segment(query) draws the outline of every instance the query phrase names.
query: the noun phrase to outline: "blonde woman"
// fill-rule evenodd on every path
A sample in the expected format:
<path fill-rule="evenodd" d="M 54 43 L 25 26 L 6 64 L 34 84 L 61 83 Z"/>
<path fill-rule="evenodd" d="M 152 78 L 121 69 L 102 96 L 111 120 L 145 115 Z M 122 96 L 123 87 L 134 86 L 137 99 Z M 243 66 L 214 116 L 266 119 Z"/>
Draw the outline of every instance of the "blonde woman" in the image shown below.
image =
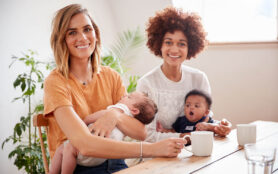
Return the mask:
<path fill-rule="evenodd" d="M 144 125 L 137 120 L 126 115 L 117 113 L 112 108 L 102 117 L 96 121 L 90 131 L 82 120 L 82 119 L 95 112 L 104 109 L 108 106 L 117 103 L 126 92 L 119 75 L 114 71 L 108 67 L 104 67 L 100 65 L 100 31 L 85 8 L 77 4 L 73 4 L 58 10 L 53 20 L 53 28 L 51 38 L 51 46 L 53 50 L 57 68 L 51 72 L 45 81 L 44 94 L 44 114 L 49 120 L 49 132 L 48 136 L 50 153 L 52 159 L 58 146 L 68 139 L 73 146 L 83 155 L 101 158 L 109 158 L 115 160 L 108 160 L 100 166 L 89 168 L 77 166 L 75 173 L 111 173 L 126 168 L 124 161 L 119 158 L 148 157 L 173 157 L 177 156 L 186 141 L 178 138 L 164 140 L 153 144 L 147 143 L 132 143 L 116 141 L 106 138 L 115 127 L 119 128 L 124 134 L 137 139 L 144 140 L 146 136 Z M 94 131 L 94 135 L 90 133 Z"/>

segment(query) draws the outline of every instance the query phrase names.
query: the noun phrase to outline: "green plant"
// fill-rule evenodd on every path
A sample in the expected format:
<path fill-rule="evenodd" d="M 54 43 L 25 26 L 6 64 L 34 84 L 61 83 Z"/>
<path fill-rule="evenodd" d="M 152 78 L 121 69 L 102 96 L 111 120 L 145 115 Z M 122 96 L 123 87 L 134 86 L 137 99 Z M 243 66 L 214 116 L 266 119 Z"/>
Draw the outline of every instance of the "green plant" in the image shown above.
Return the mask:
<path fill-rule="evenodd" d="M 35 114 L 41 113 L 43 110 L 43 104 L 41 103 L 32 108 L 32 96 L 34 96 L 36 92 L 37 88 L 43 88 L 43 84 L 44 76 L 40 69 L 40 65 L 45 65 L 47 70 L 51 68 L 50 64 L 35 60 L 35 56 L 37 56 L 37 53 L 29 49 L 27 53 L 23 53 L 23 57 L 12 56 L 13 60 L 9 67 L 10 69 L 15 62 L 22 62 L 27 67 L 27 71 L 22 73 L 18 75 L 13 84 L 14 88 L 20 87 L 21 91 L 21 96 L 14 98 L 13 102 L 21 99 L 23 103 L 28 106 L 28 111 L 27 115 L 21 117 L 19 122 L 15 124 L 13 134 L 4 140 L 2 144 L 2 150 L 4 147 L 4 145 L 10 141 L 12 141 L 13 145 L 16 145 L 15 149 L 10 152 L 8 158 L 14 158 L 14 164 L 20 169 L 24 168 L 27 173 L 33 173 L 31 174 L 40 173 L 44 173 L 43 163 L 39 141 L 39 140 L 36 134 L 36 129 L 31 126 L 32 116 Z M 45 141 L 47 136 L 43 135 Z"/>
<path fill-rule="evenodd" d="M 129 79 L 129 85 L 127 87 L 127 92 L 130 93 L 136 90 L 137 82 L 137 80 L 141 77 L 139 76 L 130 76 Z"/>
<path fill-rule="evenodd" d="M 124 76 L 127 71 L 127 69 L 124 64 L 127 62 L 125 61 L 131 60 L 134 56 L 135 58 L 134 54 L 136 53 L 137 49 L 141 47 L 145 41 L 144 35 L 143 34 L 139 27 L 137 27 L 134 31 L 130 30 L 124 31 L 123 33 L 119 34 L 117 39 L 115 43 L 112 45 L 110 49 L 106 50 L 103 57 L 102 58 L 102 65 L 104 65 L 109 66 L 115 70 L 123 76 Z M 127 86 L 127 90 L 129 93 L 134 91 L 136 89 L 137 81 L 139 78 L 139 76 L 131 76 L 127 79 L 129 79 L 129 85 Z"/>

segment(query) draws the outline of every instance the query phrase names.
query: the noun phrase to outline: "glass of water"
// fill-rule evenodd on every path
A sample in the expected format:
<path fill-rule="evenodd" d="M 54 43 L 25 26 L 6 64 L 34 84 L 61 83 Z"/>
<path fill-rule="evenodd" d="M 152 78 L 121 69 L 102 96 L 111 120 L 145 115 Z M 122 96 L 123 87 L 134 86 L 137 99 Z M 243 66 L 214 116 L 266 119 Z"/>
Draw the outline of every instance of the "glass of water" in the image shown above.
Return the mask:
<path fill-rule="evenodd" d="M 276 149 L 275 147 L 271 147 L 267 145 L 259 144 L 245 144 L 244 147 L 245 152 L 245 156 L 247 160 L 248 164 L 248 174 L 271 174 L 273 169 L 273 165 L 275 160 L 276 153 Z"/>

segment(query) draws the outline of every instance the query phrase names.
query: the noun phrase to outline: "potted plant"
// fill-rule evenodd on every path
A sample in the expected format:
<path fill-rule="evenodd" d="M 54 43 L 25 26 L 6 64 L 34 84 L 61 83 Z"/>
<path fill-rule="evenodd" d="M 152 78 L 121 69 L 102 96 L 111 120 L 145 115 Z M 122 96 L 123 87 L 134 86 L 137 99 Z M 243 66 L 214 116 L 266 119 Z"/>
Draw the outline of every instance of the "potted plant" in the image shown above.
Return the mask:
<path fill-rule="evenodd" d="M 118 34 L 118 38 L 117 38 L 115 43 L 108 49 L 105 50 L 102 57 L 102 65 L 110 66 L 112 68 L 118 72 L 124 78 L 128 78 L 129 82 L 127 86 L 127 91 L 128 93 L 132 92 L 136 89 L 137 81 L 139 78 L 139 76 L 132 76 L 126 77 L 126 73 L 128 70 L 125 65 L 125 61 L 130 60 L 134 58 L 136 53 L 141 46 L 142 46 L 145 41 L 145 38 L 140 28 L 138 27 L 133 31 L 134 30 L 129 30 L 125 31 L 122 33 Z"/>
<path fill-rule="evenodd" d="M 19 74 L 13 83 L 14 88 L 20 88 L 21 92 L 20 96 L 13 99 L 13 103 L 15 101 L 21 100 L 23 104 L 26 104 L 28 108 L 27 114 L 21 117 L 19 122 L 15 124 L 13 134 L 4 140 L 2 144 L 2 150 L 7 142 L 11 141 L 15 147 L 9 154 L 8 158 L 14 158 L 14 163 L 18 169 L 24 169 L 28 173 L 32 173 L 32 174 L 44 172 L 39 141 L 36 130 L 31 124 L 32 116 L 39 113 L 43 111 L 43 104 L 41 103 L 37 104 L 34 108 L 32 108 L 33 104 L 32 97 L 35 95 L 38 88 L 42 89 L 43 85 L 44 75 L 40 69 L 43 64 L 47 68 L 45 69 L 50 69 L 50 64 L 39 61 L 36 60 L 37 53 L 29 49 L 26 54 L 24 52 L 22 57 L 12 56 L 13 60 L 9 67 L 11 68 L 14 63 L 17 62 L 23 63 L 27 69 L 27 71 Z"/>

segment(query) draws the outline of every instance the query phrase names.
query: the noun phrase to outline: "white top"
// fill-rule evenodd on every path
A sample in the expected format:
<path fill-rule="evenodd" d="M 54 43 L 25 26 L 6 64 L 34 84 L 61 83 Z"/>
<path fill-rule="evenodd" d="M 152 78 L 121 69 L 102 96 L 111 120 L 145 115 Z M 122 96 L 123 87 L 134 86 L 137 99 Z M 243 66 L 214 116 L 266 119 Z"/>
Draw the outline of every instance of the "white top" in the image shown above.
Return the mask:
<path fill-rule="evenodd" d="M 122 110 L 125 114 L 129 116 L 134 117 L 131 112 L 127 105 L 126 105 L 122 103 L 116 103 L 118 104 L 108 106 L 107 109 L 113 108 L 117 108 Z"/>
<path fill-rule="evenodd" d="M 137 91 L 145 92 L 157 105 L 158 109 L 158 113 L 156 114 L 155 118 L 151 123 L 147 125 L 147 139 L 144 141 L 154 142 L 171 137 L 179 137 L 180 133 L 164 133 L 156 132 L 156 122 L 159 121 L 165 129 L 171 129 L 173 124 L 179 116 L 184 115 L 184 101 L 186 94 L 190 91 L 194 89 L 202 90 L 211 95 L 211 90 L 208 79 L 205 73 L 197 69 L 183 65 L 181 66 L 182 76 L 180 82 L 174 82 L 168 79 L 161 70 L 161 66 L 155 68 L 151 71 L 146 74 L 138 80 L 137 87 Z"/>
<path fill-rule="evenodd" d="M 133 117 L 133 115 L 132 115 L 130 110 L 129 109 L 126 105 L 121 103 L 116 103 L 118 104 L 108 106 L 107 109 L 114 108 L 118 108 L 122 110 L 126 115 Z M 121 141 L 122 139 L 123 141 L 124 135 L 116 126 L 111 133 L 110 136 L 111 139 L 117 140 Z"/>

